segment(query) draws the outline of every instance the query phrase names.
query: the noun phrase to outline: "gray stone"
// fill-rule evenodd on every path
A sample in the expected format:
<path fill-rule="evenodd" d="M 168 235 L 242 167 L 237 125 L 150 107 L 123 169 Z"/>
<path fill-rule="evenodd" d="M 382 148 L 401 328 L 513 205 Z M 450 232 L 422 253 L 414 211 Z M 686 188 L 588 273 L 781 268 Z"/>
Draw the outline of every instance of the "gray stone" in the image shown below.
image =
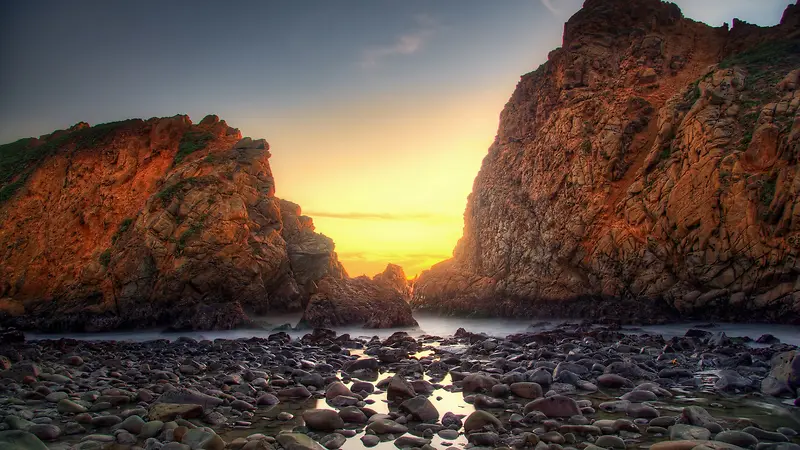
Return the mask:
<path fill-rule="evenodd" d="M 17 430 L 13 430 L 9 431 L 0 431 L 0 450 L 47 450 L 47 446 L 37 437 L 29 432 Z"/>

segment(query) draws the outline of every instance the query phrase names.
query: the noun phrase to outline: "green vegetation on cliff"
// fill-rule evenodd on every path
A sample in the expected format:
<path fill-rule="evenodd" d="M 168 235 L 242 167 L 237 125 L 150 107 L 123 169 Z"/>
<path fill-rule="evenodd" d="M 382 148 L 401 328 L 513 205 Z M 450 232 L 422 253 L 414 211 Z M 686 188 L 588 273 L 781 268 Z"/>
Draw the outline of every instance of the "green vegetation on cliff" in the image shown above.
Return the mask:
<path fill-rule="evenodd" d="M 0 145 L 0 195 L 0 205 L 11 198 L 18 190 L 24 186 L 28 178 L 40 163 L 60 149 L 72 144 L 75 150 L 90 149 L 104 143 L 109 136 L 116 132 L 123 126 L 142 122 L 140 119 L 112 122 L 79 129 L 67 132 L 55 132 L 43 142 L 33 138 L 26 138 L 4 145 Z"/>

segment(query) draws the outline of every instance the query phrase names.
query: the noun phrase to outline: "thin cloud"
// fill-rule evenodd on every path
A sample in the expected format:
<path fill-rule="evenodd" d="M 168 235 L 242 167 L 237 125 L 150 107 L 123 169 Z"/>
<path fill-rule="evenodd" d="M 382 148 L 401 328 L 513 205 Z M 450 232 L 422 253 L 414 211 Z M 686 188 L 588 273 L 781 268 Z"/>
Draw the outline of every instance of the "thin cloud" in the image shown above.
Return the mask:
<path fill-rule="evenodd" d="M 313 217 L 320 217 L 340 219 L 351 220 L 379 220 L 402 221 L 431 220 L 440 220 L 453 219 L 453 217 L 439 214 L 429 213 L 414 213 L 404 214 L 377 212 L 341 212 L 319 211 L 304 211 L 304 214 Z"/>
<path fill-rule="evenodd" d="M 557 8 L 553 5 L 552 0 L 540 0 L 544 7 L 545 6 L 553 15 L 557 16 L 561 16 L 564 12 Z"/>
<path fill-rule="evenodd" d="M 362 66 L 367 67 L 372 67 L 377 66 L 380 62 L 386 58 L 398 55 L 411 55 L 421 50 L 427 42 L 435 33 L 439 26 L 437 21 L 428 15 L 422 14 L 414 16 L 416 27 L 409 32 L 398 36 L 392 44 L 384 46 L 372 47 L 365 50 L 362 57 Z"/>
<path fill-rule="evenodd" d="M 337 256 L 341 259 L 375 261 L 392 261 L 396 263 L 418 263 L 423 260 L 442 260 L 450 258 L 452 255 L 444 252 L 440 253 L 423 253 L 371 252 L 353 251 L 355 252 L 337 252 Z"/>

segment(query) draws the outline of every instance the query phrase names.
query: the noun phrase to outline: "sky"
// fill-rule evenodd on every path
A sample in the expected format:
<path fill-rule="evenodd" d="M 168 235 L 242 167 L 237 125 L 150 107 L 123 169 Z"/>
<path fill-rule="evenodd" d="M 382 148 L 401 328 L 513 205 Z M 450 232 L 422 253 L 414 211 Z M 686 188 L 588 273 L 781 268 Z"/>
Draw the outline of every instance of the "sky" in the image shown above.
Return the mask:
<path fill-rule="evenodd" d="M 560 46 L 564 22 L 581 7 L 581 0 L 382 0 L 190 1 L 27 0 L 23 2 L 0 2 L 0 143 L 43 134 L 83 121 L 95 124 L 125 119 L 188 114 L 196 123 L 207 114 L 216 114 L 247 136 L 269 140 L 278 196 L 298 203 L 314 220 L 318 231 L 334 239 L 339 257 L 351 276 L 378 273 L 390 262 L 402 265 L 409 277 L 450 256 L 463 228 L 463 211 L 481 162 L 496 133 L 499 114 L 521 76 L 545 62 L 548 51 Z M 685 16 L 717 26 L 735 17 L 760 25 L 776 25 L 790 0 L 678 0 Z"/>

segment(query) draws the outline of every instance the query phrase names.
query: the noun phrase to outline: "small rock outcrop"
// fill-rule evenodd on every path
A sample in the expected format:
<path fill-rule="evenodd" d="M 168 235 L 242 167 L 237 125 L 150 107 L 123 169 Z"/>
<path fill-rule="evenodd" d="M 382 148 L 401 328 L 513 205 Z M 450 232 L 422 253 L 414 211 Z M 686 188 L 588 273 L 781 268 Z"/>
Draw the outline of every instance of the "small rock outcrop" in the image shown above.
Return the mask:
<path fill-rule="evenodd" d="M 25 139 L 1 147 L 0 204 L 0 320 L 23 329 L 46 331 L 88 330 L 166 326 L 176 329 L 227 329 L 250 325 L 249 316 L 303 310 L 321 284 L 362 291 L 364 296 L 382 294 L 382 283 L 350 279 L 336 256 L 333 240 L 316 232 L 311 218 L 303 215 L 298 205 L 276 197 L 268 142 L 245 137 L 214 115 L 194 125 L 186 115 L 168 118 L 117 122 L 91 127 L 85 123 L 35 139 Z M 380 298 L 363 298 L 373 306 L 380 306 Z M 373 324 L 392 327 L 391 317 Z M 412 320 L 409 309 L 402 323 Z"/>
<path fill-rule="evenodd" d="M 416 326 L 417 322 L 413 319 L 409 302 L 409 287 L 402 269 L 398 266 L 390 264 L 383 273 L 376 275 L 373 279 L 363 276 L 345 280 L 329 277 L 320 280 L 316 292 L 312 295 L 301 320 L 301 324 L 314 327 L 333 327 L 350 324 L 363 324 L 367 328 L 383 328 Z"/>
<path fill-rule="evenodd" d="M 416 308 L 463 314 L 604 318 L 627 322 L 650 322 L 680 317 L 800 323 L 800 163 L 800 25 L 800 7 L 790 4 L 778 26 L 763 29 L 737 20 L 732 27 L 715 28 L 684 18 L 678 6 L 656 0 L 586 0 L 584 7 L 565 24 L 564 42 L 539 69 L 523 76 L 501 115 L 498 133 L 478 174 L 464 214 L 464 233 L 451 258 L 423 273 L 415 284 L 412 305 Z"/>

